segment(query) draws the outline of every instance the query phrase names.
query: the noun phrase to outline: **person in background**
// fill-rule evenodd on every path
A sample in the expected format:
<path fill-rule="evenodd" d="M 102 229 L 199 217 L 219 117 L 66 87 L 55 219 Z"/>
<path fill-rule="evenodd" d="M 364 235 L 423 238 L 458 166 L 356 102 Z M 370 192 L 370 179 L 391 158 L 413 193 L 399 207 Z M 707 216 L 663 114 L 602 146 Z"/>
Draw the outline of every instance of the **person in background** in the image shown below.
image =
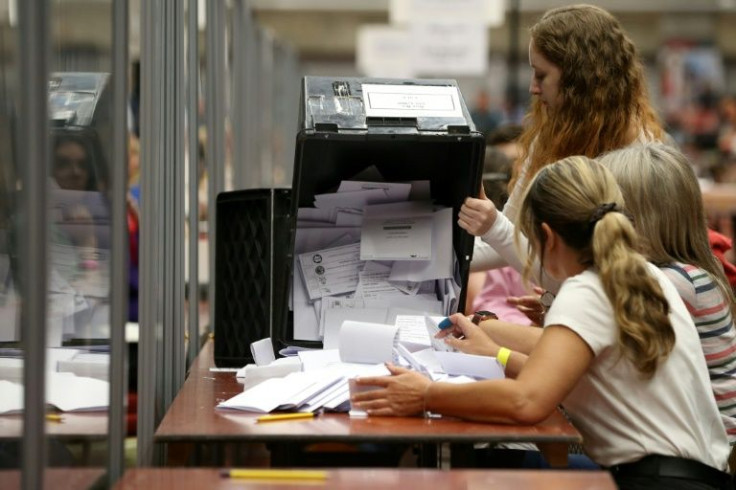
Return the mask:
<path fill-rule="evenodd" d="M 436 382 L 415 371 L 387 364 L 392 376 L 358 378 L 358 384 L 378 387 L 352 396 L 351 403 L 371 416 L 412 416 L 427 411 L 479 421 L 501 423 L 534 424 L 543 421 L 561 404 L 583 436 L 585 452 L 598 464 L 609 469 L 620 489 L 733 489 L 727 461 L 729 445 L 714 398 L 695 325 L 677 291 L 662 271 L 650 263 L 636 250 L 638 239 L 632 223 L 623 213 L 624 200 L 612 174 L 597 161 L 577 155 L 543 167 L 531 181 L 518 213 L 519 231 L 528 237 L 524 277 L 528 277 L 538 261 L 550 276 L 564 283 L 546 316 L 544 332 L 515 379 L 487 380 L 463 384 Z M 463 313 L 451 316 L 456 335 L 477 328 Z M 506 357 L 507 365 L 515 359 L 513 353 Z"/>
<path fill-rule="evenodd" d="M 523 193 L 537 172 L 548 164 L 567 156 L 584 155 L 593 158 L 603 153 L 635 143 L 662 140 L 664 133 L 648 97 L 644 72 L 635 46 L 617 19 L 603 9 L 589 5 L 573 5 L 548 10 L 530 30 L 529 59 L 534 74 L 529 89 L 534 99 L 524 122 L 524 130 L 519 139 L 521 154 L 516 162 L 510 186 L 510 196 L 502 212 L 485 196 L 467 198 L 459 214 L 458 225 L 481 239 L 477 239 L 471 264 L 471 272 L 509 265 L 520 271 L 524 262 L 513 243 L 514 227 Z M 553 292 L 560 285 L 543 277 L 535 281 Z"/>
<path fill-rule="evenodd" d="M 660 268 L 675 286 L 692 317 L 698 332 L 716 400 L 731 444 L 736 444 L 736 329 L 733 318 L 736 308 L 736 300 L 720 263 L 713 254 L 709 245 L 708 232 L 700 187 L 696 176 L 686 156 L 677 150 L 662 144 L 650 144 L 614 151 L 603 156 L 598 160 L 612 172 L 623 194 L 627 211 L 632 215 L 641 240 L 642 252 L 649 260 Z"/>
<path fill-rule="evenodd" d="M 470 114 L 477 130 L 487 137 L 489 133 L 496 129 L 504 120 L 505 116 L 501 111 L 492 109 L 490 96 L 486 90 L 481 89 L 477 94 L 474 107 Z"/>
<path fill-rule="evenodd" d="M 467 301 L 465 310 L 467 315 L 480 310 L 491 311 L 503 320 L 527 326 L 530 322 L 526 315 L 520 311 L 506 299 L 524 296 L 527 292 L 520 279 L 519 273 L 509 266 L 485 271 L 472 272 L 469 276 L 466 295 Z M 508 183 L 510 179 L 513 160 L 518 157 L 519 151 L 517 140 L 522 131 L 521 125 L 501 125 L 488 135 L 485 156 L 483 179 L 484 192 L 500 210 L 508 198 Z"/>
<path fill-rule="evenodd" d="M 127 204 L 127 217 L 129 248 L 129 291 L 128 322 L 138 322 L 139 304 L 139 246 L 140 224 L 140 144 L 138 138 L 130 132 L 128 142 L 128 181 Z"/>
<path fill-rule="evenodd" d="M 52 176 L 59 188 L 67 190 L 92 191 L 98 190 L 94 167 L 92 162 L 88 145 L 82 136 L 64 134 L 54 137 Z"/>
<path fill-rule="evenodd" d="M 100 183 L 97 178 L 89 141 L 82 134 L 63 133 L 54 135 L 51 175 L 56 186 L 51 188 L 52 202 L 55 209 L 53 228 L 53 241 L 66 242 L 75 247 L 80 247 L 79 268 L 94 268 L 96 260 L 85 249 L 97 249 L 98 239 L 96 232 L 95 214 L 105 213 L 96 199 L 100 194 Z"/>

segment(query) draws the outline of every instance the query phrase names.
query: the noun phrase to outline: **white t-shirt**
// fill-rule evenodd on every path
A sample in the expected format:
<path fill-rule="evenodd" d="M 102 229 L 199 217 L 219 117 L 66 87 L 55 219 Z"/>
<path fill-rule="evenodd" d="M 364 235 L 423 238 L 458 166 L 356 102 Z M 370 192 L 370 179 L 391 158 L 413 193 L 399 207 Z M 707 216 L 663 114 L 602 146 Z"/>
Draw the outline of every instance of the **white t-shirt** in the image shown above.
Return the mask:
<path fill-rule="evenodd" d="M 660 364 L 651 380 L 642 379 L 635 367 L 620 352 L 617 345 L 618 326 L 614 323 L 613 311 L 596 271 L 590 269 L 565 281 L 545 319 L 545 325 L 563 325 L 576 333 L 588 344 L 595 356 L 590 367 L 562 404 L 583 436 L 586 453 L 599 464 L 607 466 L 634 461 L 650 454 L 677 456 L 696 460 L 725 471 L 730 448 L 714 397 L 696 329 L 686 308 L 674 287 L 660 270 L 651 264 L 648 269 L 659 282 L 670 305 L 670 319 L 676 334 L 676 343 L 668 358 Z"/>

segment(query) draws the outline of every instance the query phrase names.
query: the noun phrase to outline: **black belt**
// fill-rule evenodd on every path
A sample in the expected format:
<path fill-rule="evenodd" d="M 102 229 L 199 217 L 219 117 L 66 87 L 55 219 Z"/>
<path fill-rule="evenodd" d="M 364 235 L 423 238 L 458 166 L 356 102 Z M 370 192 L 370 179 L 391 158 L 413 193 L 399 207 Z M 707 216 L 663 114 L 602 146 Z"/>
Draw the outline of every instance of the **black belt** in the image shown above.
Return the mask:
<path fill-rule="evenodd" d="M 649 455 L 635 462 L 616 465 L 608 468 L 614 477 L 638 476 L 649 477 L 665 477 L 695 480 L 705 483 L 720 489 L 734 489 L 732 475 L 695 460 L 677 457 L 656 455 Z"/>

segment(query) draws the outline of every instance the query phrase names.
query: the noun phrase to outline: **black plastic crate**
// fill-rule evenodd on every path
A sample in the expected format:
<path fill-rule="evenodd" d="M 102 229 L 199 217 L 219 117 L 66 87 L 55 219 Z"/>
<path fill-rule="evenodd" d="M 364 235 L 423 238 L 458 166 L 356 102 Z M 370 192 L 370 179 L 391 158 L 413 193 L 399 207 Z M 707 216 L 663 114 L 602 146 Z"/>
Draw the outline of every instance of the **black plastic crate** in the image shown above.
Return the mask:
<path fill-rule="evenodd" d="M 250 189 L 219 193 L 217 200 L 215 258 L 215 286 L 214 357 L 216 366 L 240 367 L 253 362 L 249 345 L 259 339 L 271 336 L 275 324 L 284 324 L 286 309 L 274 307 L 274 290 L 283 294 L 289 272 L 284 259 L 290 239 L 290 189 Z"/>

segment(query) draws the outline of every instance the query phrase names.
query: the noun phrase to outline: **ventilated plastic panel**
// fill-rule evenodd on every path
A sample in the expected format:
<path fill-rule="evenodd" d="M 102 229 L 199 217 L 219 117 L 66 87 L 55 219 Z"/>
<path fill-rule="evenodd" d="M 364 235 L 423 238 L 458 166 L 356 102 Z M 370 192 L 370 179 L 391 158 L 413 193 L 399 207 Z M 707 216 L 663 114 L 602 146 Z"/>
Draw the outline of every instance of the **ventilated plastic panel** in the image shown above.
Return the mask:
<path fill-rule="evenodd" d="M 215 316 L 214 323 L 215 345 L 215 362 L 217 366 L 242 366 L 253 361 L 250 351 L 250 344 L 259 339 L 271 336 L 274 323 L 283 323 L 284 312 L 274 310 L 274 296 L 281 297 L 286 294 L 285 287 L 288 272 L 281 257 L 286 253 L 289 240 L 288 214 L 290 193 L 288 189 L 251 189 L 220 193 L 217 200 L 215 274 Z"/>

